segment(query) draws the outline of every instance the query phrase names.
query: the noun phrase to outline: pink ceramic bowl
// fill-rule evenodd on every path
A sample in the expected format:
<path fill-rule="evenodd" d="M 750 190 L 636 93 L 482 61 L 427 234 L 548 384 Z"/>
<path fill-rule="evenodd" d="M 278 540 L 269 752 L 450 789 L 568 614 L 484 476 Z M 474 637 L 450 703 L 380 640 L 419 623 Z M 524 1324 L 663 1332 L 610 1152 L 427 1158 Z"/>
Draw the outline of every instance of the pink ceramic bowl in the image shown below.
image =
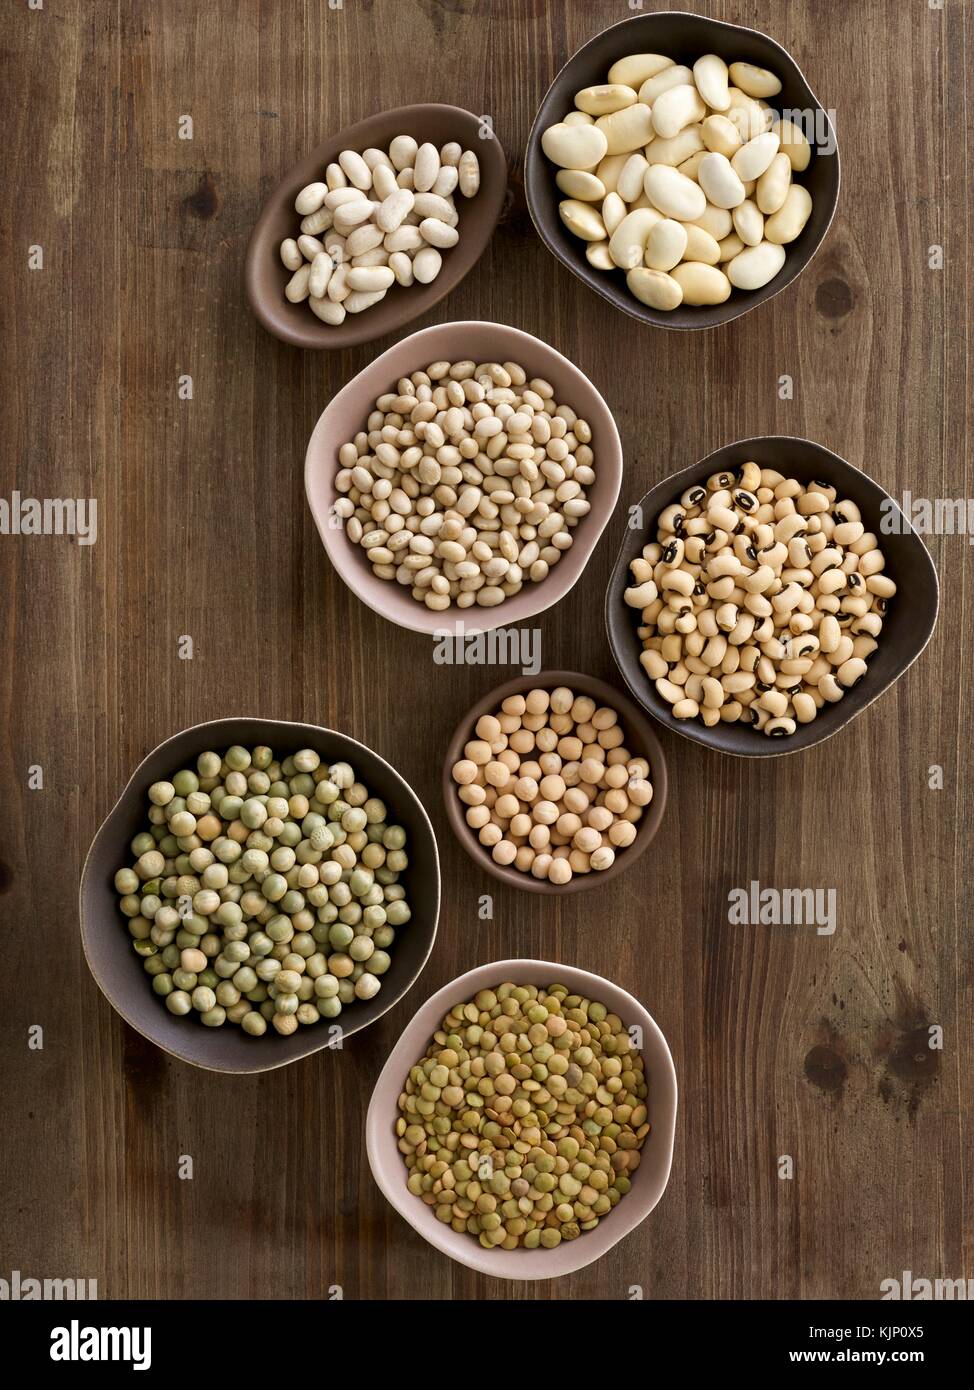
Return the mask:
<path fill-rule="evenodd" d="M 665 1190 L 672 1163 L 677 1105 L 677 1083 L 673 1061 L 665 1037 L 647 1010 L 622 988 L 601 977 L 573 967 L 536 960 L 504 960 L 476 967 L 440 990 L 420 1007 L 393 1049 L 376 1083 L 367 1115 L 366 1138 L 368 1157 L 374 1178 L 388 1201 L 430 1244 L 453 1259 L 480 1272 L 511 1280 L 549 1279 L 564 1276 L 592 1263 L 638 1226 L 656 1206 Z M 433 1034 L 452 1005 L 505 982 L 545 985 L 559 983 L 604 1004 L 628 1026 L 642 1029 L 641 1051 L 645 1062 L 649 1093 L 647 1103 L 651 1128 L 629 1193 L 590 1231 L 551 1250 L 485 1250 L 473 1236 L 455 1232 L 436 1218 L 433 1210 L 406 1188 L 407 1170 L 395 1136 L 398 1099 L 410 1067 L 425 1053 Z"/>
<path fill-rule="evenodd" d="M 319 418 L 308 446 L 305 465 L 305 486 L 309 505 L 328 556 L 341 578 L 370 608 L 406 629 L 428 633 L 452 631 L 458 621 L 471 633 L 524 622 L 557 603 L 579 579 L 610 517 L 618 497 L 622 474 L 622 446 L 611 412 L 598 390 L 574 364 L 541 340 L 516 329 L 492 322 L 463 321 L 436 325 L 412 334 L 376 358 L 332 399 Z M 376 578 L 362 547 L 352 544 L 332 511 L 339 494 L 335 487 L 339 448 L 362 430 L 378 396 L 395 388 L 397 380 L 438 360 L 465 361 L 515 361 L 530 374 L 551 382 L 559 403 L 571 406 L 592 427 L 596 481 L 587 491 L 592 510 L 575 527 L 573 544 L 542 583 L 526 583 L 521 592 L 494 608 L 455 608 L 436 613 L 414 599 L 398 582 Z"/>

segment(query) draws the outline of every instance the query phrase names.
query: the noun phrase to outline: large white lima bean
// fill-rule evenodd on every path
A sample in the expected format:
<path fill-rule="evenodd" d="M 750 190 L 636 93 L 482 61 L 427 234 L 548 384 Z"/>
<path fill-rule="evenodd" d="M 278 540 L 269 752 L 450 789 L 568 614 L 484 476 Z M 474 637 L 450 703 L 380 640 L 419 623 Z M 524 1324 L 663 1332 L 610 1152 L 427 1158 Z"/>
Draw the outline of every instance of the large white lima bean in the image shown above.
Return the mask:
<path fill-rule="evenodd" d="M 800 236 L 813 210 L 809 190 L 795 180 L 811 163 L 811 145 L 795 121 L 780 115 L 769 104 L 783 89 L 777 74 L 743 61 L 727 63 L 718 55 L 707 52 L 688 66 L 660 53 L 633 53 L 613 62 L 602 84 L 592 83 L 575 93 L 575 107 L 541 134 L 541 149 L 556 167 L 560 217 L 566 228 L 584 244 L 586 261 L 597 271 L 625 274 L 628 290 L 640 302 L 660 311 L 721 304 L 735 291 L 752 292 L 770 283 L 784 268 L 787 247 Z"/>

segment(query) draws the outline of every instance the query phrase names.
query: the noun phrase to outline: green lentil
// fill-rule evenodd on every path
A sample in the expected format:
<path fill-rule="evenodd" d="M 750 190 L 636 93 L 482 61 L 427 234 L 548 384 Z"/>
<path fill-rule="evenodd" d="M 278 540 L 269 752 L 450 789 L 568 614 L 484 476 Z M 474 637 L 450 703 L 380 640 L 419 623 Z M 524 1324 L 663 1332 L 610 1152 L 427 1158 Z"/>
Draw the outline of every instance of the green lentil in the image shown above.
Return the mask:
<path fill-rule="evenodd" d="M 474 1237 L 484 1248 L 552 1249 L 593 1229 L 629 1190 L 648 1131 L 644 1064 L 620 1021 L 600 1003 L 573 995 L 559 983 L 543 989 L 506 983 L 451 1008 L 423 1057 L 410 1070 L 398 1103 L 397 1140 L 407 1168 L 407 1190 L 433 1208 L 438 1220 Z M 375 950 L 358 982 L 374 978 Z M 617 1058 L 625 1053 L 625 1071 Z"/>

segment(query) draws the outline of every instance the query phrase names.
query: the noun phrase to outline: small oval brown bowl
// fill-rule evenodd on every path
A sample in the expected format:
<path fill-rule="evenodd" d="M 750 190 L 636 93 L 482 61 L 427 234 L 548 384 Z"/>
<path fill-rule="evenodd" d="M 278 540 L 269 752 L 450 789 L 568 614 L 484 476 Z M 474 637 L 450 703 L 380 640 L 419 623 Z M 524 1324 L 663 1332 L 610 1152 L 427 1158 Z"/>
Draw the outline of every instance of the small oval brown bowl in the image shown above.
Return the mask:
<path fill-rule="evenodd" d="M 513 678 L 482 697 L 464 716 L 453 733 L 448 746 L 441 779 L 445 806 L 452 830 L 470 857 L 489 874 L 515 889 L 558 895 L 575 893 L 603 884 L 625 871 L 646 850 L 658 831 L 666 806 L 668 782 L 664 751 L 651 725 L 637 705 L 619 689 L 593 677 L 576 672 L 557 670 Z M 509 866 L 498 865 L 464 819 L 464 805 L 460 800 L 450 771 L 474 733 L 475 725 L 482 715 L 494 713 L 506 697 L 537 688 L 551 689 L 561 685 L 596 699 L 597 703 L 615 709 L 626 732 L 626 745 L 635 756 L 648 760 L 654 797 L 640 822 L 634 843 L 618 853 L 613 864 L 605 871 L 573 876 L 567 885 L 556 885 Z"/>
<path fill-rule="evenodd" d="M 452 1259 L 482 1273 L 509 1280 L 556 1279 L 590 1265 L 646 1220 L 663 1196 L 672 1167 L 678 1097 L 676 1070 L 666 1038 L 648 1010 L 621 986 L 576 967 L 535 960 L 507 960 L 481 965 L 454 980 L 422 1004 L 393 1048 L 374 1088 L 366 1119 L 366 1147 L 373 1178 L 390 1204 L 428 1243 Z M 467 1232 L 457 1232 L 436 1218 L 434 1210 L 406 1188 L 407 1169 L 397 1146 L 395 1127 L 398 1099 L 410 1067 L 423 1055 L 449 1009 L 483 990 L 506 982 L 543 986 L 559 983 L 588 998 L 605 1004 L 628 1028 L 639 1027 L 648 1090 L 647 1105 L 650 1128 L 629 1193 L 592 1230 L 553 1249 L 486 1250 Z"/>
<path fill-rule="evenodd" d="M 824 741 L 852 720 L 899 679 L 920 655 L 933 633 L 939 606 L 938 576 L 928 549 L 914 530 L 905 534 L 906 520 L 888 493 L 873 479 L 825 447 L 800 437 L 769 436 L 737 441 L 718 450 L 653 487 L 640 501 L 644 527 L 626 531 L 606 593 L 606 628 L 614 659 L 632 695 L 652 716 L 678 735 L 722 752 L 744 757 L 774 757 L 802 751 Z M 816 479 L 833 485 L 860 508 L 865 525 L 876 534 L 887 563 L 884 571 L 897 585 L 876 651 L 868 661 L 866 676 L 837 703 L 828 705 L 810 724 L 800 725 L 790 738 L 770 738 L 744 724 L 721 723 L 710 729 L 697 720 L 677 720 L 638 661 L 642 648 L 637 633 L 640 612 L 627 606 L 622 595 L 630 585 L 629 565 L 655 531 L 656 517 L 689 487 L 703 482 L 713 473 L 737 468 L 750 459 L 804 481 Z M 883 532 L 880 521 L 888 512 L 899 531 Z"/>
<path fill-rule="evenodd" d="M 498 138 L 481 139 L 481 119 L 463 108 L 429 102 L 380 112 L 331 136 L 289 171 L 266 200 L 248 244 L 244 273 L 246 292 L 255 316 L 269 333 L 294 346 L 313 349 L 339 349 L 369 342 L 396 330 L 431 309 L 457 285 L 485 251 L 503 206 L 507 184 L 507 161 Z M 419 142 L 430 141 L 439 147 L 453 140 L 477 153 L 481 171 L 480 190 L 472 199 L 457 195 L 459 242 L 444 253 L 439 276 L 428 285 L 393 286 L 379 303 L 333 327 L 317 319 L 306 303 L 292 304 L 283 294 L 291 275 L 282 264 L 278 250 L 284 238 L 297 235 L 300 217 L 293 208 L 297 193 L 310 182 L 323 177 L 326 166 L 347 148 L 360 152 L 370 147 L 386 148 L 398 134 L 410 134 Z"/>
<path fill-rule="evenodd" d="M 436 934 L 440 889 L 439 865 L 434 831 L 419 798 L 395 769 L 371 749 L 344 734 L 311 724 L 237 716 L 196 725 L 167 738 L 142 760 L 96 834 L 85 861 L 80 884 L 80 916 L 83 950 L 95 980 L 113 1007 L 131 1027 L 170 1054 L 193 1065 L 218 1072 L 248 1074 L 272 1070 L 333 1045 L 337 1025 L 342 1041 L 373 1023 L 395 1005 L 415 983 L 429 957 Z M 153 990 L 140 958 L 133 949 L 113 884 L 115 872 L 128 861 L 130 840 L 146 825 L 147 789 L 210 749 L 218 751 L 234 744 L 267 744 L 281 757 L 308 746 L 320 752 L 324 760 L 348 760 L 372 792 L 381 798 L 407 832 L 410 863 L 404 881 L 412 910 L 411 920 L 401 931 L 391 951 L 392 963 L 375 998 L 350 1005 L 334 1020 L 308 1026 L 287 1037 L 270 1032 L 253 1038 L 233 1024 L 209 1029 L 194 1018 L 173 1016 Z"/>
<path fill-rule="evenodd" d="M 405 629 L 430 634 L 452 631 L 458 622 L 471 633 L 524 622 L 549 608 L 565 595 L 579 579 L 613 511 L 622 482 L 622 444 L 611 411 L 598 390 L 579 368 L 542 340 L 514 328 L 486 321 L 459 321 L 429 326 L 402 340 L 372 361 L 330 401 L 316 424 L 306 452 L 305 485 L 309 505 L 327 555 L 343 581 L 371 609 Z M 335 486 L 339 447 L 362 429 L 378 395 L 393 389 L 397 380 L 438 360 L 457 361 L 472 358 L 477 362 L 516 361 L 532 376 L 541 376 L 553 385 L 558 402 L 570 406 L 591 425 L 596 480 L 586 492 L 592 508 L 573 530 L 574 542 L 541 583 L 526 583 L 520 592 L 493 608 L 450 608 L 443 613 L 430 610 L 397 581 L 377 578 L 361 546 L 349 542 L 343 525 L 336 527 L 333 507 L 339 495 Z"/>
<path fill-rule="evenodd" d="M 546 247 L 584 283 L 630 317 L 655 326 L 681 330 L 709 328 L 732 321 L 779 293 L 798 277 L 818 250 L 834 217 L 840 188 L 840 163 L 833 125 L 792 56 L 772 38 L 756 30 L 685 12 L 662 12 L 635 16 L 606 29 L 577 51 L 556 76 L 538 111 L 528 139 L 524 167 L 525 192 L 531 217 Z M 575 93 L 586 86 L 602 84 L 611 65 L 626 54 L 657 52 L 689 66 L 702 55 L 713 52 L 728 62 L 745 61 L 774 71 L 782 83 L 782 91 L 767 103 L 777 110 L 816 111 L 815 131 L 827 132 L 822 143 L 833 147 L 832 154 L 814 148 L 809 167 L 797 178 L 811 193 L 814 209 L 800 236 L 788 246 L 784 267 L 767 285 L 755 291 L 734 290 L 721 306 L 681 306 L 668 314 L 640 303 L 628 290 L 623 271 L 603 272 L 591 267 L 584 256 L 584 243 L 565 229 L 557 209 L 562 196 L 555 183 L 556 168 L 541 151 L 542 132 L 573 109 Z"/>

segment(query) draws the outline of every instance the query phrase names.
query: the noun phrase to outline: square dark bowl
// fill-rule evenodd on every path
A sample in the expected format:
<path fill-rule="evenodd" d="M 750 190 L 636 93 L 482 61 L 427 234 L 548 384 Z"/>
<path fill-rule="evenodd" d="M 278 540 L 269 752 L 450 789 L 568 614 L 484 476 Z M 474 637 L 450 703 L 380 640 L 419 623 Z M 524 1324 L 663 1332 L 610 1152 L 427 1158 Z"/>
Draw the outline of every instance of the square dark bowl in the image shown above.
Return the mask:
<path fill-rule="evenodd" d="M 440 884 L 437 848 L 431 823 L 418 797 L 400 775 L 374 751 L 341 733 L 308 724 L 239 716 L 208 722 L 183 730 L 161 743 L 140 763 L 95 836 L 83 867 L 80 891 L 81 935 L 87 962 L 101 990 L 126 1022 L 163 1050 L 195 1066 L 226 1073 L 254 1073 L 275 1069 L 333 1044 L 333 1026 L 340 1027 L 342 1040 L 365 1028 L 393 1007 L 417 980 L 432 950 L 438 919 Z M 209 1029 L 195 1018 L 174 1016 L 153 989 L 125 926 L 113 881 L 116 871 L 129 861 L 129 841 L 146 826 L 146 798 L 149 785 L 194 762 L 204 750 L 220 751 L 235 743 L 270 745 L 278 757 L 313 747 L 325 760 L 348 760 L 372 793 L 381 798 L 406 831 L 409 863 L 404 880 L 412 915 L 391 949 L 391 964 L 378 995 L 345 1008 L 337 1019 L 303 1027 L 285 1038 L 272 1030 L 253 1038 L 234 1024 Z"/>
<path fill-rule="evenodd" d="M 532 220 L 547 248 L 583 282 L 627 315 L 655 326 L 683 330 L 708 328 L 732 321 L 780 292 L 797 278 L 815 255 L 829 228 L 837 206 L 840 183 L 840 163 L 834 128 L 798 65 L 785 49 L 762 32 L 689 13 L 670 11 L 637 16 L 607 28 L 576 52 L 560 71 L 543 99 L 529 135 L 524 162 L 524 187 Z M 830 154 L 812 144 L 812 158 L 799 179 L 813 197 L 811 216 L 797 239 L 788 245 L 785 265 L 768 284 L 752 292 L 735 289 L 723 304 L 710 306 L 681 306 L 667 313 L 643 305 L 629 292 L 624 271 L 601 271 L 590 266 L 584 255 L 585 243 L 571 234 L 561 221 L 557 207 L 564 196 L 554 182 L 557 170 L 541 150 L 541 136 L 550 124 L 560 121 L 574 108 L 574 94 L 586 86 L 604 84 L 609 67 L 622 57 L 639 52 L 656 52 L 691 67 L 698 57 L 714 52 L 728 63 L 741 60 L 771 70 L 782 82 L 782 91 L 767 103 L 775 110 L 807 111 Z"/>
<path fill-rule="evenodd" d="M 608 585 L 605 616 L 609 643 L 617 665 L 635 699 L 655 718 L 679 735 L 725 753 L 748 757 L 772 757 L 797 752 L 820 743 L 846 725 L 899 679 L 920 655 L 934 631 L 939 605 L 939 581 L 931 556 L 919 535 L 911 529 L 890 495 L 869 476 L 823 446 L 801 438 L 772 435 L 734 442 L 653 487 L 640 501 L 644 525 L 637 530 L 627 530 Z M 640 663 L 639 612 L 625 604 L 624 592 L 631 584 L 629 564 L 655 535 L 657 517 L 689 487 L 703 483 L 712 473 L 736 469 L 751 459 L 763 467 L 774 468 L 801 481 L 820 480 L 835 486 L 841 498 L 848 498 L 860 508 L 864 526 L 876 534 L 887 563 L 884 571 L 897 585 L 875 652 L 869 659 L 865 677 L 838 702 L 827 705 L 811 723 L 799 725 L 794 735 L 783 739 L 770 738 L 742 723 L 720 723 L 710 729 L 697 719 L 676 719 Z M 884 514 L 890 518 L 888 531 L 880 527 Z"/>

